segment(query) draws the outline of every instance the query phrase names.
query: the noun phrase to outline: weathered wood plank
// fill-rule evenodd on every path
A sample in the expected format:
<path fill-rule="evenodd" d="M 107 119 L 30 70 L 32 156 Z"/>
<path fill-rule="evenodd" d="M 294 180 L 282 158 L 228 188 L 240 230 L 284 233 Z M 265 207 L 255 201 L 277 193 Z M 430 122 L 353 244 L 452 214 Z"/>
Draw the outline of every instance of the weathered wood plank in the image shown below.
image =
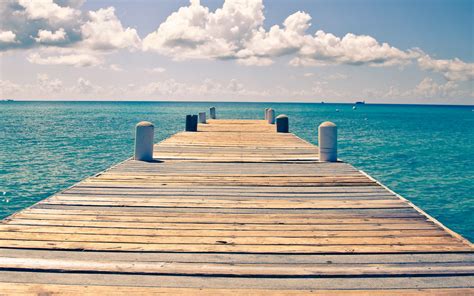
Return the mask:
<path fill-rule="evenodd" d="M 401 294 L 409 296 L 414 295 L 436 295 L 440 296 L 451 295 L 468 295 L 474 292 L 474 289 L 464 288 L 459 289 L 451 288 L 429 289 L 419 289 L 375 290 L 289 290 L 283 289 L 279 290 L 269 289 L 239 289 L 187 288 L 169 288 L 147 287 L 103 286 L 93 285 L 89 286 L 85 285 L 65 285 L 43 284 L 25 284 L 19 285 L 16 283 L 0 283 L 0 289 L 7 295 L 58 295 L 62 296 L 77 295 L 89 295 L 93 296 L 100 295 L 183 295 L 207 295 L 211 296 L 220 295 L 233 295 L 237 296 L 250 295 L 268 295 L 272 296 L 297 295 L 386 295 L 399 295 Z"/>
<path fill-rule="evenodd" d="M 144 275 L 69 273 L 27 272 L 0 271 L 0 282 L 81 285 L 95 286 L 100 285 L 112 286 L 114 291 L 121 286 L 140 287 L 183 288 L 216 289 L 264 289 L 276 291 L 281 290 L 338 290 L 334 292 L 349 290 L 385 290 L 394 289 L 398 293 L 404 289 L 471 288 L 474 276 L 453 276 L 435 277 L 431 276 L 411 277 L 381 277 L 377 278 L 371 277 L 347 277 L 323 278 L 319 277 L 299 278 L 291 278 L 219 277 L 177 276 L 166 276 Z"/>
<path fill-rule="evenodd" d="M 148 263 L 144 262 L 100 261 L 66 260 L 30 258 L 18 258 L 0 257 L 0 269 L 55 271 L 90 272 L 131 274 L 178 275 L 193 275 L 202 276 L 206 275 L 225 276 L 251 276 L 256 277 L 260 276 L 273 277 L 291 276 L 295 277 L 312 276 L 330 277 L 335 276 L 381 276 L 402 275 L 407 276 L 434 275 L 474 275 L 474 266 L 469 263 L 436 263 L 370 264 L 285 264 L 281 265 L 275 264 L 236 264 L 158 262 Z"/>
<path fill-rule="evenodd" d="M 431 223 L 388 224 L 373 223 L 361 224 L 318 224 L 314 225 L 300 224 L 295 225 L 277 224 L 257 224 L 235 223 L 226 224 L 212 223 L 162 223 L 156 224 L 150 223 L 130 222 L 126 222 L 119 223 L 111 221 L 76 221 L 72 220 L 68 221 L 58 220 L 13 219 L 8 221 L 8 225 L 27 225 L 60 226 L 93 227 L 128 228 L 151 229 L 174 229 L 203 230 L 207 229 L 224 230 L 232 230 L 236 231 L 243 230 L 278 231 L 316 231 L 320 230 L 327 231 L 339 230 L 343 231 L 380 230 L 435 230 L 440 228 L 436 225 Z"/>
<path fill-rule="evenodd" d="M 92 251 L 86 252 L 69 250 L 65 251 L 57 250 L 53 252 L 49 250 L 25 249 L 10 249 L 0 248 L 0 256 L 12 258 L 28 258 L 85 260 L 92 261 L 119 261 L 142 262 L 173 262 L 196 263 L 217 263 L 240 264 L 333 264 L 378 264 L 395 263 L 399 264 L 408 263 L 454 263 L 458 262 L 470 263 L 474 263 L 474 253 L 427 253 L 415 254 L 409 253 L 373 254 L 346 254 L 342 256 L 338 254 L 253 254 L 227 253 L 218 254 L 210 253 L 202 253 L 198 256 L 193 253 L 178 253 L 162 252 L 152 253 L 130 252 L 110 252 Z"/>
<path fill-rule="evenodd" d="M 22 232 L 0 231 L 0 240 L 57 241 L 80 242 L 99 242 L 122 243 L 149 244 L 174 244 L 179 245 L 184 244 L 227 245 L 278 245 L 305 246 L 348 245 L 352 246 L 357 245 L 425 245 L 462 246 L 461 242 L 453 240 L 449 236 L 416 237 L 418 236 L 406 237 L 389 237 L 385 236 L 375 237 L 320 237 L 316 238 L 312 237 L 234 237 L 230 236 L 212 237 L 204 236 L 200 237 L 192 236 L 147 236 L 125 235 L 110 235 L 102 234 L 98 236 L 94 234 L 80 234 L 76 233 L 73 235 L 61 233 L 42 233 Z"/>
<path fill-rule="evenodd" d="M 153 244 L 149 243 L 145 244 L 122 242 L 117 243 L 113 242 L 77 242 L 64 240 L 54 241 L 49 240 L 45 241 L 37 240 L 16 240 L 0 239 L 0 248 L 22 248 L 49 249 L 53 250 L 58 249 L 64 250 L 68 249 L 75 250 L 114 251 L 157 252 L 193 252 L 200 253 L 205 252 L 230 253 L 234 252 L 243 253 L 291 253 L 302 254 L 325 253 L 382 253 L 405 252 L 415 253 L 434 252 L 465 252 L 469 251 L 466 246 L 460 243 L 434 245 L 428 244 L 416 244 L 412 245 L 392 244 L 358 245 L 351 244 L 347 245 L 271 245 L 257 245 L 253 244 L 241 245 L 228 244 L 224 243 L 220 244 Z"/>
<path fill-rule="evenodd" d="M 443 237 L 450 236 L 440 229 L 428 230 L 360 230 L 355 229 L 350 231 L 345 230 L 321 231 L 306 231 L 294 230 L 290 231 L 270 230 L 259 231 L 245 230 L 219 230 L 207 229 L 203 230 L 171 229 L 149 229 L 131 228 L 91 227 L 57 226 L 43 225 L 35 226 L 16 224 L 18 225 L 0 225 L 0 231 L 42 233 L 57 233 L 80 234 L 111 235 L 174 236 L 203 237 L 221 237 L 225 236 L 236 237 L 309 237 L 317 238 L 324 237 L 422 237 L 432 237 L 436 236 Z"/>

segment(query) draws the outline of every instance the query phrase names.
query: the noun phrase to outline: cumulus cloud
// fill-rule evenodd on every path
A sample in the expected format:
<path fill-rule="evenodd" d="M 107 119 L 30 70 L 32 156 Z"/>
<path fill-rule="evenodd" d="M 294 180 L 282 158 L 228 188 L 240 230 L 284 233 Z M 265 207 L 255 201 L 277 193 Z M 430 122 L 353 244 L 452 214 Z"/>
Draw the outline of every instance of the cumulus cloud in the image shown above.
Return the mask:
<path fill-rule="evenodd" d="M 307 66 L 322 64 L 342 64 L 357 65 L 382 66 L 403 65 L 408 63 L 414 58 L 419 57 L 419 52 L 415 50 L 403 51 L 385 43 L 380 44 L 377 40 L 370 36 L 364 35 L 355 35 L 351 33 L 346 34 L 342 39 L 330 33 L 326 33 L 319 29 L 314 36 L 305 39 L 297 57 L 289 63 L 296 66 L 302 65 Z"/>
<path fill-rule="evenodd" d="M 77 81 L 76 85 L 74 88 L 75 91 L 81 94 L 88 94 L 96 92 L 100 90 L 100 87 L 97 86 L 91 83 L 92 82 L 82 77 L 79 77 Z"/>
<path fill-rule="evenodd" d="M 453 81 L 449 81 L 443 84 L 436 83 L 432 78 L 426 77 L 419 83 L 413 91 L 413 95 L 418 95 L 425 98 L 429 98 L 433 97 L 442 96 L 442 97 L 447 96 L 457 89 L 458 85 Z"/>
<path fill-rule="evenodd" d="M 413 87 L 406 89 L 401 89 L 400 86 L 393 85 L 386 89 L 368 89 L 364 90 L 364 95 L 370 99 L 404 99 L 408 100 L 419 99 L 438 99 L 445 98 L 456 99 L 473 97 L 473 93 L 467 89 L 462 89 L 456 81 L 445 81 L 444 83 L 436 82 L 432 77 L 426 77 Z"/>
<path fill-rule="evenodd" d="M 108 50 L 128 48 L 133 49 L 139 48 L 141 41 L 135 29 L 129 28 L 124 28 L 120 21 L 115 14 L 115 10 L 112 6 L 108 8 L 89 12 L 89 20 L 81 26 L 81 31 L 83 39 L 83 45 L 88 48 L 100 50 Z"/>
<path fill-rule="evenodd" d="M 199 0 L 192 0 L 189 6 L 180 8 L 177 12 L 172 13 L 159 27 L 156 31 L 148 35 L 143 41 L 143 49 L 147 51 L 155 51 L 172 57 L 178 60 L 193 58 L 218 58 L 223 59 L 235 57 L 236 51 L 243 47 L 243 42 L 251 37 L 253 31 L 259 27 L 263 22 L 264 18 L 263 13 L 263 4 L 259 1 L 238 0 L 232 1 L 225 1 L 222 8 L 217 9 L 215 12 L 210 12 L 208 8 L 200 5 Z"/>
<path fill-rule="evenodd" d="M 32 20 L 39 20 L 41 19 L 46 20 L 51 23 L 55 23 L 66 22 L 72 20 L 80 15 L 80 11 L 76 9 L 72 8 L 68 6 L 61 6 L 57 4 L 52 0 L 18 0 L 19 5 L 25 9 L 21 12 L 16 14 L 21 14 L 25 15 L 27 19 Z"/>
<path fill-rule="evenodd" d="M 47 93 L 57 93 L 62 91 L 63 89 L 63 85 L 62 81 L 56 78 L 54 79 L 50 79 L 48 75 L 43 73 L 37 75 L 37 81 L 39 88 L 40 91 Z"/>
<path fill-rule="evenodd" d="M 34 39 L 39 43 L 52 44 L 53 44 L 62 42 L 66 40 L 66 34 L 65 29 L 61 28 L 54 32 L 48 30 L 44 30 L 40 29 L 38 32 L 38 37 Z"/>
<path fill-rule="evenodd" d="M 162 81 L 152 82 L 142 87 L 140 91 L 141 92 L 147 95 L 167 95 L 172 96 L 177 95 L 181 95 L 189 91 L 189 85 L 184 83 L 178 82 L 174 79 L 169 79 Z"/>
<path fill-rule="evenodd" d="M 403 51 L 385 43 L 380 43 L 371 36 L 348 34 L 341 38 L 329 33 L 319 30 L 313 36 L 305 32 L 311 27 L 311 16 L 304 12 L 299 11 L 287 17 L 282 26 L 274 25 L 267 31 L 263 26 L 264 17 L 263 10 L 264 6 L 261 0 L 241 0 L 225 1 L 222 7 L 213 12 L 201 5 L 199 1 L 193 0 L 189 6 L 181 8 L 172 14 L 154 31 L 143 39 L 143 49 L 147 51 L 154 51 L 171 57 L 177 60 L 181 60 L 193 58 L 216 59 L 236 59 L 240 64 L 265 66 L 272 64 L 275 58 L 287 55 L 295 55 L 290 64 L 296 66 L 308 66 L 326 64 L 345 64 L 377 66 L 404 65 L 420 55 L 416 50 Z"/>
<path fill-rule="evenodd" d="M 449 81 L 461 81 L 474 80 L 474 63 L 466 63 L 461 60 L 457 58 L 453 59 L 433 59 L 428 55 L 424 55 L 418 59 L 418 63 L 422 69 L 429 71 L 440 73 Z"/>
<path fill-rule="evenodd" d="M 134 50 L 141 47 L 141 41 L 135 29 L 124 27 L 115 14 L 115 9 L 112 7 L 86 12 L 79 10 L 84 0 L 5 0 L 0 3 L 0 27 L 5 31 L 0 31 L 0 51 L 15 49 L 27 49 L 36 47 L 40 49 L 28 57 L 29 62 L 45 65 L 94 66 L 101 64 L 105 55 L 123 49 Z M 68 50 L 67 54 L 58 49 Z M 43 49 L 54 49 L 47 52 Z"/>
<path fill-rule="evenodd" d="M 7 44 L 0 44 L 0 51 L 4 51 L 12 49 L 26 49 L 38 46 L 42 47 L 56 45 L 68 46 L 75 43 L 81 39 L 80 32 L 78 25 L 82 20 L 81 11 L 75 7 L 71 7 L 67 6 L 70 1 L 64 1 L 59 4 L 50 0 L 39 1 L 19 0 L 5 0 L 0 2 L 0 27 L 4 30 L 9 31 L 16 35 L 16 42 Z M 64 37 L 63 42 L 58 42 Z"/>
<path fill-rule="evenodd" d="M 16 42 L 15 37 L 16 39 L 16 34 L 11 31 L 0 31 L 0 42 L 7 43 L 14 43 Z"/>
<path fill-rule="evenodd" d="M 103 64 L 103 60 L 101 56 L 96 55 L 93 53 L 82 52 L 68 49 L 63 49 L 65 50 L 41 51 L 41 53 L 33 53 L 27 56 L 27 60 L 31 63 L 42 65 L 65 65 L 77 67 L 82 67 L 95 66 Z"/>

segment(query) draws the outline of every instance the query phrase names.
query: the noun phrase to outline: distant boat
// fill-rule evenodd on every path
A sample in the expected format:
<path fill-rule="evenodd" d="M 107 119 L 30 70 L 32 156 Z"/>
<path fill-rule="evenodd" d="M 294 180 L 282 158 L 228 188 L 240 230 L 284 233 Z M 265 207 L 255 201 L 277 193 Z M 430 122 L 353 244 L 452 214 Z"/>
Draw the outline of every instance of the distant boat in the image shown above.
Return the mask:
<path fill-rule="evenodd" d="M 355 104 L 352 108 L 354 110 L 358 109 L 357 108 Z"/>

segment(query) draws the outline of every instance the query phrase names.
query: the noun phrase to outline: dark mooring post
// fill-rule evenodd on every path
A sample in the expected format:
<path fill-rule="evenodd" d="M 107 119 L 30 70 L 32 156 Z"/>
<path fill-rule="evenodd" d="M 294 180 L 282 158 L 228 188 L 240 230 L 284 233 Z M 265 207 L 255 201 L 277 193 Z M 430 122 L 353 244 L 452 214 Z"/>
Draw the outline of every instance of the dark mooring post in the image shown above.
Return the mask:
<path fill-rule="evenodd" d="M 198 120 L 198 116 L 196 115 L 186 115 L 186 120 L 185 131 L 194 132 L 198 131 L 197 130 Z"/>
<path fill-rule="evenodd" d="M 289 131 L 289 123 L 288 116 L 283 114 L 282 114 L 276 117 L 276 128 L 277 132 L 282 133 L 288 133 Z"/>
<path fill-rule="evenodd" d="M 211 107 L 210 110 L 210 118 L 212 119 L 216 119 L 216 109 L 215 107 Z"/>
<path fill-rule="evenodd" d="M 205 124 L 206 122 L 206 112 L 200 112 L 198 113 L 199 117 L 199 123 Z"/>

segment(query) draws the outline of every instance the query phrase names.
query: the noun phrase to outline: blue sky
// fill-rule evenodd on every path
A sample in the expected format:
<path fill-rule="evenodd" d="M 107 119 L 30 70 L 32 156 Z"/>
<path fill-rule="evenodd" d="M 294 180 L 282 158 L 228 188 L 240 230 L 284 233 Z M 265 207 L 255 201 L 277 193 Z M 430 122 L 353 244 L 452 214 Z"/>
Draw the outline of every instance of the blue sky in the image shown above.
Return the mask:
<path fill-rule="evenodd" d="M 190 2 L 186 1 L 114 1 L 42 0 L 42 5 L 26 0 L 9 0 L 0 4 L 0 82 L 2 98 L 69 100 L 220 100 L 260 101 L 351 102 L 359 98 L 374 103 L 474 104 L 473 80 L 474 76 L 473 21 L 473 2 L 457 0 L 381 0 L 269 1 L 247 0 Z"/>

